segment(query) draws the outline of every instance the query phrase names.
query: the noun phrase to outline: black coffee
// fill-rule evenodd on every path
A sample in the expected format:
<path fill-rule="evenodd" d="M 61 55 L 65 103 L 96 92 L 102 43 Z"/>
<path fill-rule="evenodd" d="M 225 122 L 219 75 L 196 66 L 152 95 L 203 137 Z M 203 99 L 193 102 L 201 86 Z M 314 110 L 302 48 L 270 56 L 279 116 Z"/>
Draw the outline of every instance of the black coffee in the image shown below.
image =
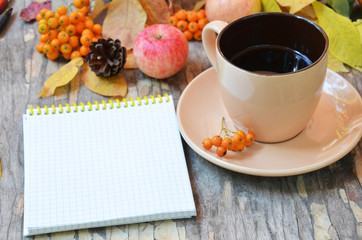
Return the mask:
<path fill-rule="evenodd" d="M 230 60 L 232 63 L 238 67 L 249 71 L 267 74 L 280 73 L 285 73 L 297 71 L 306 67 L 312 64 L 312 61 L 306 56 L 297 51 L 291 49 L 283 46 L 259 45 L 261 46 L 256 46 L 250 47 L 242 51 L 235 54 Z"/>

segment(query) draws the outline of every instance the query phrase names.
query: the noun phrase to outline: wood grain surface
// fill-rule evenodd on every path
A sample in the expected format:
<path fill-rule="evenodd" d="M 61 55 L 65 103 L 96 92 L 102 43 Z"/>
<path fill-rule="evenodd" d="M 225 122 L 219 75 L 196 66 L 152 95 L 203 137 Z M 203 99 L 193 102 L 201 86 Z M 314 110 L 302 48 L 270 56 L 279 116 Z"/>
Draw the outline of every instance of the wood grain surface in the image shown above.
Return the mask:
<path fill-rule="evenodd" d="M 320 170 L 298 176 L 275 178 L 259 177 L 240 174 L 215 166 L 198 155 L 183 141 L 194 196 L 197 208 L 197 217 L 190 219 L 163 221 L 57 233 L 32 237 L 26 239 L 59 239 L 100 240 L 127 239 L 131 240 L 174 239 L 201 239 L 205 240 L 236 239 L 362 239 L 362 141 L 354 149 L 339 161 Z M 26 23 L 19 18 L 20 10 L 28 5 L 31 1 L 14 1 L 14 13 L 0 39 L 0 159 L 2 166 L 2 177 L 0 183 L 0 239 L 23 239 L 23 219 L 24 181 L 22 115 L 29 106 L 75 103 L 83 101 L 105 101 L 105 97 L 93 93 L 86 88 L 79 78 L 67 86 L 57 89 L 55 96 L 43 99 L 37 97 L 45 80 L 65 63 L 61 61 L 49 61 L 35 50 L 39 37 L 36 23 Z M 181 94 L 189 82 L 199 74 L 211 66 L 200 42 L 190 42 L 190 51 L 186 66 L 177 75 L 165 80 L 159 80 L 147 77 L 138 70 L 121 70 L 128 82 L 128 93 L 126 98 L 162 94 L 172 94 L 176 105 Z M 357 71 L 341 74 L 362 94 L 362 74 Z M 174 1 L 184 8 L 191 9 L 197 1 Z M 53 1 L 53 8 L 68 1 Z"/>

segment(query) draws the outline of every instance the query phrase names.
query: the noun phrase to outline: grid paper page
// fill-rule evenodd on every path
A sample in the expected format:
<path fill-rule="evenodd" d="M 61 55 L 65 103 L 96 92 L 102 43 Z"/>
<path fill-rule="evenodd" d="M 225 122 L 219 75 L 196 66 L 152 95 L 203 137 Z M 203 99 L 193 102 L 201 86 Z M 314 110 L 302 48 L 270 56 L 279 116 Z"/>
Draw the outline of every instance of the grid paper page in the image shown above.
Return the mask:
<path fill-rule="evenodd" d="M 164 97 L 162 103 L 147 104 L 138 105 L 111 109 L 109 104 L 106 110 L 102 108 L 89 110 L 74 112 L 74 108 L 68 113 L 44 114 L 43 109 L 41 114 L 27 114 L 23 116 L 25 185 L 24 196 L 24 235 L 32 235 L 58 231 L 160 220 L 191 217 L 196 215 L 193 197 L 172 98 L 168 103 Z"/>

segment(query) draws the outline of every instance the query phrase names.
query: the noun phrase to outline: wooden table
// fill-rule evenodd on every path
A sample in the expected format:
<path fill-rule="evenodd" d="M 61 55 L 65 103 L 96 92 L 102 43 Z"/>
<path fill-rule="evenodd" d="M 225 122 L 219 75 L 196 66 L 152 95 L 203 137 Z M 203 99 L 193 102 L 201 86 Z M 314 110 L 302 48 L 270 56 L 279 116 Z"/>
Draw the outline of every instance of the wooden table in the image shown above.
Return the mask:
<path fill-rule="evenodd" d="M 233 172 L 214 165 L 199 156 L 184 141 L 184 147 L 197 209 L 197 217 L 191 219 L 155 222 L 57 233 L 34 237 L 36 239 L 211 239 L 362 239 L 362 140 L 354 149 L 339 161 L 325 168 L 309 173 L 297 176 L 274 178 L 251 176 Z M 23 218 L 24 182 L 22 115 L 28 106 L 74 103 L 85 101 L 99 101 L 105 98 L 88 90 L 79 79 L 64 87 L 57 90 L 54 97 L 43 99 L 35 97 L 40 93 L 43 83 L 53 73 L 65 63 L 61 61 L 49 61 L 35 50 L 39 37 L 36 24 L 27 24 L 19 18 L 20 9 L 28 5 L 31 1 L 15 1 L 13 15 L 6 29 L 0 37 L 0 158 L 2 166 L 2 176 L 0 184 L 0 239 L 22 239 Z M 123 70 L 128 83 L 128 93 L 126 98 L 171 93 L 177 103 L 180 95 L 190 81 L 199 74 L 211 66 L 200 42 L 190 42 L 190 53 L 186 66 L 177 75 L 162 81 L 149 78 L 137 70 Z M 362 73 L 353 70 L 349 73 L 341 74 L 362 94 Z M 196 1 L 179 2 L 185 9 L 191 9 Z M 60 5 L 62 1 L 54 1 L 53 5 Z"/>

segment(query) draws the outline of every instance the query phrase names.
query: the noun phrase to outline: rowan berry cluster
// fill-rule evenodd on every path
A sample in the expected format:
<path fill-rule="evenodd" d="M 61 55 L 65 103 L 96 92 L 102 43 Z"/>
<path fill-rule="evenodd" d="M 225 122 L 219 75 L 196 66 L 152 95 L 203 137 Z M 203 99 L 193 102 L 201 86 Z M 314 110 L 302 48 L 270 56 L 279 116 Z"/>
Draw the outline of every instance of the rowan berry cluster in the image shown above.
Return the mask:
<path fill-rule="evenodd" d="M 94 24 L 93 18 L 89 15 L 89 0 L 74 0 L 72 4 L 68 7 L 62 6 L 57 7 L 56 12 L 46 9 L 42 9 L 36 17 L 38 24 L 38 30 L 40 34 L 40 42 L 36 47 L 38 52 L 46 55 L 49 59 L 54 60 L 58 58 L 61 54 L 63 58 L 68 60 L 87 55 L 90 52 L 89 47 L 91 43 L 101 38 L 102 30 L 102 26 L 99 24 Z M 73 11 L 70 10 L 73 5 L 76 9 Z M 70 14 L 67 15 L 69 9 Z"/>
<path fill-rule="evenodd" d="M 216 135 L 211 138 L 205 138 L 203 141 L 203 147 L 208 150 L 215 146 L 217 155 L 221 157 L 225 156 L 228 150 L 239 152 L 243 151 L 247 147 L 251 146 L 254 141 L 255 137 L 254 133 L 246 133 L 242 130 L 233 131 L 228 129 L 224 127 L 225 121 L 223 117 L 222 122 L 222 128 L 220 134 Z"/>
<path fill-rule="evenodd" d="M 168 23 L 176 27 L 182 31 L 187 39 L 190 40 L 194 39 L 200 41 L 202 40 L 202 30 L 204 27 L 208 22 L 208 21 L 205 14 L 205 10 L 201 9 L 197 11 L 187 11 L 184 9 L 180 9 L 182 10 L 177 11 L 174 15 L 169 18 Z"/>

